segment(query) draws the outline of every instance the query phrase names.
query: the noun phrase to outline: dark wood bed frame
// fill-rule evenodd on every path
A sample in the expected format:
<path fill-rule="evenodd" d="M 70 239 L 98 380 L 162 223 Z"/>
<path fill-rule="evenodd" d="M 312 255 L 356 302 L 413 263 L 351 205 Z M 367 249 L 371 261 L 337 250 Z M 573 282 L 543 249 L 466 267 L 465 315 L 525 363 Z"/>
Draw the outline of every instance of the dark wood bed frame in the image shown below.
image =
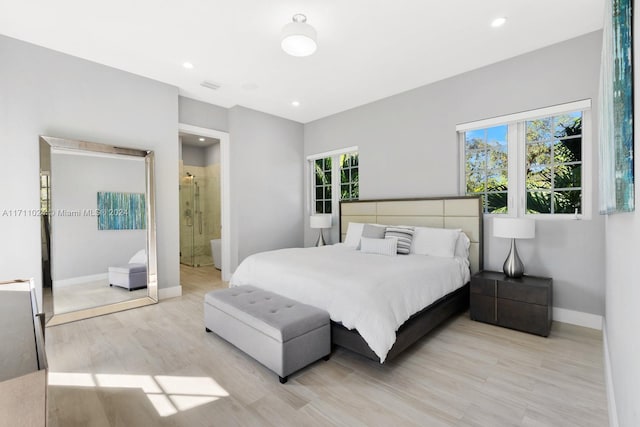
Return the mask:
<path fill-rule="evenodd" d="M 396 341 L 387 355 L 385 362 L 391 360 L 450 317 L 467 310 L 469 306 L 469 283 L 444 297 L 410 317 L 396 332 Z M 350 350 L 374 361 L 380 361 L 379 357 L 374 353 L 356 329 L 349 330 L 340 323 L 332 321 L 331 325 L 332 343 Z"/>
<path fill-rule="evenodd" d="M 462 287 L 446 295 L 427 307 L 410 317 L 396 332 L 396 341 L 387 355 L 385 362 L 393 359 L 447 319 L 468 309 L 469 305 L 469 282 Z M 379 357 L 374 353 L 356 329 L 349 330 L 340 323 L 331 321 L 332 343 L 350 350 L 374 361 L 380 361 Z M 441 197 L 437 198 L 390 199 L 372 200 L 361 200 L 357 202 L 389 202 L 436 200 L 467 199 L 479 199 L 476 197 Z M 482 205 L 480 200 L 479 207 L 480 211 L 478 216 L 479 226 L 479 268 L 482 269 L 482 233 L 483 229 L 482 222 Z M 342 237 L 342 204 L 355 202 L 340 202 L 340 233 Z"/>

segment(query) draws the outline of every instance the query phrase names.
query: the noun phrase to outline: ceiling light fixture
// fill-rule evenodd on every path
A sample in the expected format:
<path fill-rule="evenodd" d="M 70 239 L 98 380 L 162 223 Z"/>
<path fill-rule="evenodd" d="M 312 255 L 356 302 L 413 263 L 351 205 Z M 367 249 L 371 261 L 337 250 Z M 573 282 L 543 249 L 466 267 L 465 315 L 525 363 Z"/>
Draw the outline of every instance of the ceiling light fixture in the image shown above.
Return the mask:
<path fill-rule="evenodd" d="M 298 101 L 293 101 L 292 100 L 291 105 L 295 107 L 299 107 L 300 106 L 300 102 Z"/>
<path fill-rule="evenodd" d="M 303 57 L 311 55 L 317 50 L 317 34 L 315 29 L 310 25 L 306 23 L 307 17 L 302 14 L 295 14 L 292 19 L 292 22 L 284 26 L 282 32 L 281 47 L 287 54 L 298 57 Z"/>
<path fill-rule="evenodd" d="M 202 137 L 200 138 L 199 139 L 200 142 L 204 142 L 205 140 L 206 139 Z"/>
<path fill-rule="evenodd" d="M 491 22 L 491 26 L 495 28 L 500 27 L 505 24 L 507 19 L 504 17 L 500 17 L 495 19 Z"/>
<path fill-rule="evenodd" d="M 192 63 L 188 62 L 184 62 L 183 65 L 184 68 L 187 69 L 193 69 L 194 67 Z"/>

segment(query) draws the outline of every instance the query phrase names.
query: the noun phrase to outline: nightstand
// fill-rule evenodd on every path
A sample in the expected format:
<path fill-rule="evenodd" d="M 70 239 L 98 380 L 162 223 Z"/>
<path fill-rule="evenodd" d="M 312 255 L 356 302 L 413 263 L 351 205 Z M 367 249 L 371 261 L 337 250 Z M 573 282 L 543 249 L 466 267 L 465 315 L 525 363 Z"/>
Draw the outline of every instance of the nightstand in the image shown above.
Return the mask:
<path fill-rule="evenodd" d="M 482 271 L 471 277 L 470 294 L 470 319 L 544 336 L 549 336 L 552 319 L 552 279 L 548 278 L 529 276 L 524 276 L 520 278 L 510 278 L 502 273 L 487 271 Z"/>

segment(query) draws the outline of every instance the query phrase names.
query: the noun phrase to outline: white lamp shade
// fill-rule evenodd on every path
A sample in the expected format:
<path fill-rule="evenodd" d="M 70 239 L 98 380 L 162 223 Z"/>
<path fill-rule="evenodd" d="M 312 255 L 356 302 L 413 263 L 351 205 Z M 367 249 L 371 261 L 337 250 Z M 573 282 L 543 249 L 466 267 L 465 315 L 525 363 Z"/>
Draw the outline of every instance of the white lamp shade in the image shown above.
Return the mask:
<path fill-rule="evenodd" d="M 310 216 L 310 227 L 315 229 L 320 228 L 330 228 L 332 223 L 332 218 L 330 214 L 318 214 Z"/>
<path fill-rule="evenodd" d="M 288 24 L 283 28 L 281 46 L 284 51 L 290 55 L 298 57 L 302 57 L 311 55 L 317 50 L 317 37 L 316 30 L 310 25 L 303 22 L 293 22 Z"/>
<path fill-rule="evenodd" d="M 533 219 L 515 218 L 494 218 L 493 223 L 493 235 L 496 237 L 507 238 L 526 239 L 535 238 L 535 222 Z"/>

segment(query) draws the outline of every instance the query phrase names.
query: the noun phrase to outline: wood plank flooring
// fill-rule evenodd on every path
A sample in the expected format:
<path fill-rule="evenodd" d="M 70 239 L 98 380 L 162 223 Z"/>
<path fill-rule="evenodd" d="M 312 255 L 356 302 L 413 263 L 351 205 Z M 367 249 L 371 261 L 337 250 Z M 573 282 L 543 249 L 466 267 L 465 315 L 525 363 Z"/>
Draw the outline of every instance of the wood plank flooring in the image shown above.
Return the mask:
<path fill-rule="evenodd" d="M 286 385 L 279 384 L 277 376 L 215 335 L 205 333 L 203 323 L 203 296 L 208 290 L 225 286 L 218 271 L 210 267 L 181 267 L 183 296 L 151 306 L 50 328 L 46 330 L 49 367 L 49 426 L 54 427 L 93 426 L 496 426 L 606 426 L 608 422 L 603 370 L 601 332 L 555 322 L 549 339 L 471 321 L 467 313 L 451 320 L 387 365 L 381 365 L 342 349 L 336 350 L 328 362 L 320 361 L 291 377 Z"/>

